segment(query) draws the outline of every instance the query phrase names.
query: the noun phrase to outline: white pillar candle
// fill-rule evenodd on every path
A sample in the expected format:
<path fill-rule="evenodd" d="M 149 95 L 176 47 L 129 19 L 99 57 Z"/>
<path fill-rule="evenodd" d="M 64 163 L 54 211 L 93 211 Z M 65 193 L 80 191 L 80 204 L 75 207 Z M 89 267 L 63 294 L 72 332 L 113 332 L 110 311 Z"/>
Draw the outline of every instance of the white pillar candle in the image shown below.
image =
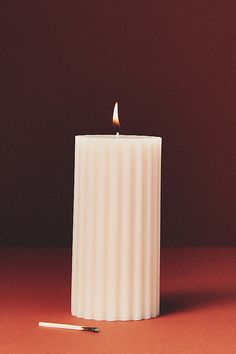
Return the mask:
<path fill-rule="evenodd" d="M 160 286 L 159 282 L 160 260 L 160 185 L 161 163 L 161 138 L 157 137 L 118 135 L 120 136 L 88 136 L 76 136 L 75 141 L 74 211 L 73 224 L 72 286 L 72 315 L 88 319 L 105 320 L 135 320 L 156 317 L 159 313 Z"/>

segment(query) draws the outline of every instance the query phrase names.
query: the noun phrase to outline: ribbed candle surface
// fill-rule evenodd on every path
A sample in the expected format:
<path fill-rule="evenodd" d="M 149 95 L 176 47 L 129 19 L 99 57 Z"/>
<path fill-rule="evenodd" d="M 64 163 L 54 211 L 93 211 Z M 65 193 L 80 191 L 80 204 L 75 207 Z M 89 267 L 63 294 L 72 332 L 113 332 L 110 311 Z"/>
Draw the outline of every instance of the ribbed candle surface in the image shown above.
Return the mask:
<path fill-rule="evenodd" d="M 73 222 L 72 288 L 72 314 L 78 317 L 100 320 L 131 320 L 146 319 L 157 316 L 159 312 L 159 293 L 160 229 L 160 185 L 161 163 L 161 138 L 157 137 L 131 136 L 106 136 L 76 136 L 75 143 L 74 213 Z"/>

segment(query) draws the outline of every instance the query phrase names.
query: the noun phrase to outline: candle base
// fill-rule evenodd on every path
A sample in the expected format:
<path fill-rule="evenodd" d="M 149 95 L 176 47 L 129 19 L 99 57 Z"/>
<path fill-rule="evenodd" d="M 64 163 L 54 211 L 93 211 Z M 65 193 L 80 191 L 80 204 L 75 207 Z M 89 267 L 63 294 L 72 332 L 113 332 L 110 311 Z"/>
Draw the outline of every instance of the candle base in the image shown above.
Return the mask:
<path fill-rule="evenodd" d="M 121 318 L 117 317 L 113 318 L 93 317 L 86 317 L 78 315 L 72 312 L 72 315 L 78 318 L 89 320 L 104 321 L 113 322 L 118 321 L 122 322 L 133 321 L 138 321 L 151 319 L 156 318 L 161 314 L 158 313 L 155 315 L 148 317 L 150 316 L 144 317 L 139 316 L 137 317 L 129 317 Z"/>

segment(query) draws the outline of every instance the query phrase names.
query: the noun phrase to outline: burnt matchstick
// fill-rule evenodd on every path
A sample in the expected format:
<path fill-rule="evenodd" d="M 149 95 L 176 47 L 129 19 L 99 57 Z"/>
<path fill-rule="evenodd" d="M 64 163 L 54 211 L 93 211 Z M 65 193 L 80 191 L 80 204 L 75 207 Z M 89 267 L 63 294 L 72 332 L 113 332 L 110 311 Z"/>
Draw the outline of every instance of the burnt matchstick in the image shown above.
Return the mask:
<path fill-rule="evenodd" d="M 44 322 L 40 322 L 37 324 L 41 327 L 55 328 L 64 329 L 74 330 L 81 331 L 86 331 L 98 333 L 100 332 L 100 329 L 97 327 L 84 326 L 72 325 L 66 324 L 52 323 Z"/>

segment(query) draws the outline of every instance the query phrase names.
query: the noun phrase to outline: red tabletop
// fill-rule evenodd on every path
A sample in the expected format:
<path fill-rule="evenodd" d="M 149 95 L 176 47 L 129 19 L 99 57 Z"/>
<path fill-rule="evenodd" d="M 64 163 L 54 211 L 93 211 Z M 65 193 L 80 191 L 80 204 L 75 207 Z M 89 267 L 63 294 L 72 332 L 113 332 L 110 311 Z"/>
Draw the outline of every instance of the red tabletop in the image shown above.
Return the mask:
<path fill-rule="evenodd" d="M 122 322 L 110 322 L 79 319 L 71 316 L 70 311 L 71 250 L 66 248 L 0 248 L 0 273 L 1 279 L 0 298 L 1 309 L 0 314 L 0 353 L 32 354 L 36 353 L 45 354 L 49 353 L 64 354 L 110 353 L 114 354 L 153 353 L 170 354 L 174 353 L 189 354 L 195 353 L 206 354 L 215 353 L 232 354 L 236 352 L 236 248 L 181 248 L 161 249 L 161 317 L 149 320 Z M 37 327 L 39 321 L 100 326 L 100 334 Z"/>

